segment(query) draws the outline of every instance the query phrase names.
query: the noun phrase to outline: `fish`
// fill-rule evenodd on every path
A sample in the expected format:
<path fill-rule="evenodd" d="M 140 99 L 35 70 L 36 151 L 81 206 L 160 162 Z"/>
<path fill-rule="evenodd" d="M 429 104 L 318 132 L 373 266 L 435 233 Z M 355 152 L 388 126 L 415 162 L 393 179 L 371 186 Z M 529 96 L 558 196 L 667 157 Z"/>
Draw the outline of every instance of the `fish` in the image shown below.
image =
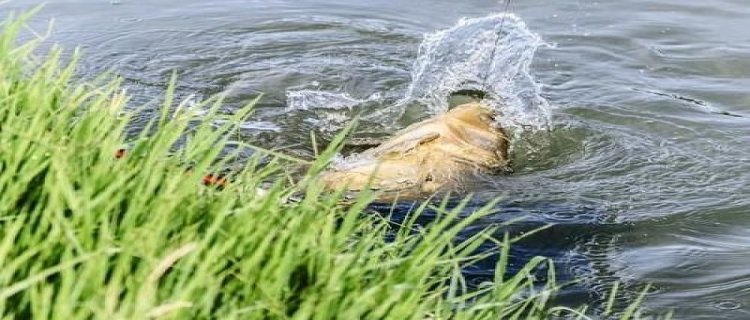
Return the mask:
<path fill-rule="evenodd" d="M 344 161 L 333 166 L 321 174 L 320 181 L 326 190 L 345 190 L 349 192 L 360 192 L 368 189 L 377 192 L 379 201 L 424 199 L 441 192 L 462 192 L 474 176 L 481 175 L 496 175 L 512 172 L 508 158 L 509 140 L 505 130 L 498 125 L 497 114 L 493 109 L 479 100 L 461 104 L 444 113 L 411 125 L 399 131 L 379 145 L 347 157 Z"/>

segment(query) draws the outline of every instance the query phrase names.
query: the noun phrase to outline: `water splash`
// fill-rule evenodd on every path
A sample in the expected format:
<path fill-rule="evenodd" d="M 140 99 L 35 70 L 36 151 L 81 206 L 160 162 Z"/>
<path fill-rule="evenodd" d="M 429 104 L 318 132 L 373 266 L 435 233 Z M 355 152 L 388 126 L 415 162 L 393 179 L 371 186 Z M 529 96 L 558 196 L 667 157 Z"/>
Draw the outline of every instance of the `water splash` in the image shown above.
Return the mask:
<path fill-rule="evenodd" d="M 402 98 L 393 105 L 364 115 L 363 120 L 394 123 L 402 117 L 408 105 L 416 103 L 425 106 L 430 114 L 438 114 L 448 110 L 448 98 L 451 93 L 461 89 L 474 89 L 490 93 L 485 102 L 498 111 L 500 124 L 506 128 L 539 130 L 548 128 L 550 121 L 549 103 L 540 95 L 540 87 L 528 71 L 537 48 L 546 44 L 538 35 L 530 31 L 522 19 L 512 14 L 502 13 L 479 18 L 464 18 L 451 28 L 426 35 L 419 48 L 419 54 L 412 67 L 411 80 Z M 288 110 L 341 110 L 340 116 L 344 117 L 344 111 L 373 102 L 373 98 L 357 99 L 345 94 L 311 90 L 289 90 L 287 95 Z M 331 124 L 320 124 L 330 128 Z"/>
<path fill-rule="evenodd" d="M 416 101 L 428 107 L 428 111 L 433 114 L 439 114 L 448 110 L 448 95 L 460 89 L 484 90 L 490 94 L 486 102 L 502 115 L 501 122 L 504 127 L 541 129 L 548 128 L 550 115 L 548 102 L 540 96 L 540 88 L 528 70 L 537 48 L 545 44 L 538 35 L 531 32 L 521 18 L 512 14 L 502 13 L 485 17 L 460 20 L 454 27 L 425 36 L 412 71 L 412 81 L 401 104 Z"/>
<path fill-rule="evenodd" d="M 356 106 L 365 103 L 370 99 L 374 99 L 377 97 L 373 97 L 366 99 L 357 99 L 352 97 L 346 93 L 338 93 L 315 90 L 296 90 L 287 92 L 287 110 L 289 111 L 318 109 L 339 110 L 346 109 L 351 110 Z"/>
<path fill-rule="evenodd" d="M 355 116 L 362 113 L 362 110 L 370 107 L 373 103 L 377 103 L 381 98 L 380 94 L 376 93 L 366 98 L 362 99 L 353 98 L 346 93 L 339 93 L 315 90 L 298 90 L 287 92 L 287 111 L 293 112 L 298 111 L 310 111 L 311 114 L 305 115 L 304 122 L 310 124 L 322 132 L 333 133 L 340 130 L 350 123 Z"/>

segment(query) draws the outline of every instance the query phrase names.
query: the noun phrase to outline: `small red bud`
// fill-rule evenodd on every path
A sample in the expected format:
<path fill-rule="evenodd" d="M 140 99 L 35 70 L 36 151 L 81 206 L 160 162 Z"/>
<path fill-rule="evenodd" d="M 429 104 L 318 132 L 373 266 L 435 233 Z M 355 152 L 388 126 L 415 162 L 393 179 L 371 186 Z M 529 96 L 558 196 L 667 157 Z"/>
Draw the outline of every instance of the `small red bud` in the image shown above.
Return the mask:
<path fill-rule="evenodd" d="M 117 149 L 114 156 L 115 156 L 116 159 L 120 159 L 126 156 L 127 152 L 127 150 L 122 148 L 121 149 Z"/>
<path fill-rule="evenodd" d="M 212 174 L 206 174 L 202 179 L 202 183 L 207 186 L 212 186 L 225 187 L 228 183 L 227 179 L 224 177 L 216 176 Z"/>

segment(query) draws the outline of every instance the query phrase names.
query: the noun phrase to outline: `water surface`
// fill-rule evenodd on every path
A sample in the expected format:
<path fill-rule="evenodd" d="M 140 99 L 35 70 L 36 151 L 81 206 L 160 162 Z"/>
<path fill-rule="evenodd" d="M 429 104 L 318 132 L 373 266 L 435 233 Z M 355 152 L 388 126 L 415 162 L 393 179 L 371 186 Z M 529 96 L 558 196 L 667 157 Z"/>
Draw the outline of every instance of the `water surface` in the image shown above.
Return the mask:
<path fill-rule="evenodd" d="M 750 119 L 750 4 L 743 0 L 723 0 L 706 3 L 673 0 L 599 1 L 555 1 L 527 0 L 514 2 L 510 8 L 528 32 L 539 36 L 540 44 L 507 40 L 502 46 L 526 44 L 521 53 L 532 53 L 528 73 L 520 67 L 519 76 L 493 79 L 494 88 L 520 112 L 510 119 L 533 127 L 517 136 L 513 153 L 516 174 L 483 182 L 479 200 L 504 196 L 506 212 L 484 222 L 490 224 L 514 214 L 530 215 L 530 221 L 557 225 L 518 248 L 519 254 L 550 256 L 556 260 L 561 274 L 579 277 L 584 281 L 569 292 L 571 303 L 598 303 L 614 280 L 624 283 L 623 300 L 631 299 L 646 282 L 655 285 L 644 306 L 652 310 L 675 310 L 675 319 L 750 319 Z M 122 74 L 136 105 L 158 100 L 172 71 L 180 73 L 179 95 L 200 97 L 227 92 L 226 112 L 264 93 L 256 115 L 244 125 L 244 140 L 268 146 L 287 146 L 299 154 L 310 154 L 309 133 L 313 129 L 325 139 L 356 113 L 374 114 L 362 129 L 378 136 L 439 111 L 427 100 L 409 94 L 420 59 L 419 47 L 439 31 L 455 27 L 461 18 L 487 18 L 504 11 L 504 5 L 495 1 L 389 0 L 357 1 L 333 0 L 211 1 L 179 0 L 140 1 L 60 0 L 48 3 L 33 23 L 41 29 L 49 18 L 56 18 L 51 39 L 68 47 L 81 46 L 85 54 L 80 71 L 86 77 L 110 70 Z M 450 48 L 439 52 L 456 56 L 483 45 L 451 37 Z M 1 12 L 32 6 L 38 1 L 22 0 L 0 5 Z M 479 277 L 492 271 L 488 265 L 470 270 Z M 506 30 L 521 30 L 515 20 L 507 22 Z M 505 51 L 505 62 L 524 60 Z M 434 80 L 419 88 L 442 89 Z M 502 73 L 507 64 L 487 68 Z M 481 64 L 474 64 L 466 70 L 482 70 Z"/>

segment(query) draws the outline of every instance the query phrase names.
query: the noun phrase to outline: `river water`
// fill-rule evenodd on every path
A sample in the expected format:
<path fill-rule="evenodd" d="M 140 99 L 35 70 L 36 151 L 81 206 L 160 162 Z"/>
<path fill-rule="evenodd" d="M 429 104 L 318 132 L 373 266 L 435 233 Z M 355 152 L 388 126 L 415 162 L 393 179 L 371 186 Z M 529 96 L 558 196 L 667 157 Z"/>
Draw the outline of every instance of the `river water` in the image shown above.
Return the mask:
<path fill-rule="evenodd" d="M 503 124 L 514 129 L 514 174 L 482 182 L 477 194 L 478 201 L 502 197 L 504 211 L 483 221 L 489 224 L 522 214 L 539 223 L 556 225 L 517 248 L 521 255 L 548 255 L 556 261 L 560 274 L 583 280 L 563 295 L 569 305 L 588 303 L 598 306 L 614 281 L 622 282 L 622 302 L 630 301 L 647 282 L 654 286 L 643 307 L 659 312 L 674 310 L 676 319 L 750 319 L 750 79 L 750 4 L 745 0 L 689 1 L 667 0 L 630 0 L 514 1 L 508 9 L 513 15 L 497 15 L 506 9 L 501 2 L 485 0 L 382 0 L 360 1 L 334 0 L 203 1 L 187 0 L 52 0 L 34 19 L 33 25 L 41 31 L 50 17 L 56 19 L 50 39 L 70 48 L 80 46 L 85 54 L 79 72 L 89 77 L 111 70 L 123 76 L 136 105 L 157 102 L 172 71 L 180 75 L 179 95 L 200 98 L 225 91 L 227 113 L 263 93 L 256 114 L 243 125 L 243 140 L 308 156 L 310 129 L 326 139 L 356 114 L 363 114 L 362 134 L 377 136 L 445 109 L 444 94 L 461 86 L 485 86 L 495 93 Z M 28 8 L 39 1 L 19 0 L 0 4 L 0 12 Z M 469 270 L 479 277 L 492 272 L 490 265 Z"/>

